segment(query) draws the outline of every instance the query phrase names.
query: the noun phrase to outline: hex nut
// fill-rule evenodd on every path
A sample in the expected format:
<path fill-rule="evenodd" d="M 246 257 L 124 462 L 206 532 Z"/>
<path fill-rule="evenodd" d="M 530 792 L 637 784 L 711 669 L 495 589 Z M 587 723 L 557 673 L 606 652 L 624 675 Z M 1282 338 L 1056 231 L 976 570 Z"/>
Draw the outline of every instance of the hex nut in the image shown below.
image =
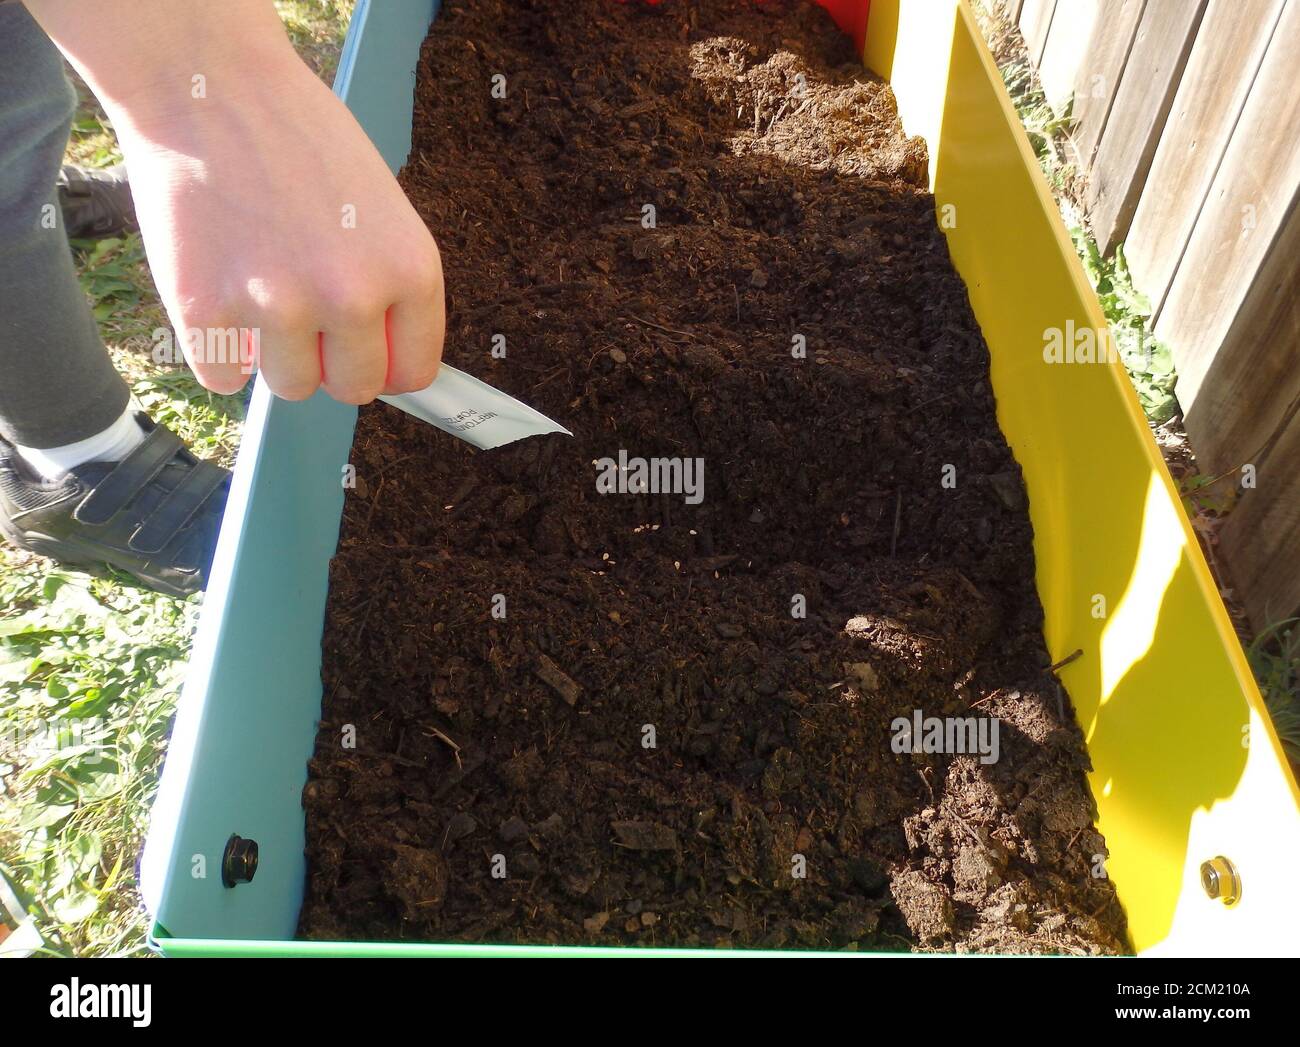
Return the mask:
<path fill-rule="evenodd" d="M 1241 881 L 1236 869 L 1232 862 L 1224 856 L 1217 856 L 1201 864 L 1200 873 L 1202 886 L 1209 898 L 1218 900 L 1228 907 L 1234 906 L 1241 896 Z"/>
<path fill-rule="evenodd" d="M 241 883 L 251 882 L 257 870 L 259 857 L 258 845 L 255 841 L 232 834 L 226 844 L 222 861 L 222 882 L 228 888 L 232 888 Z"/>

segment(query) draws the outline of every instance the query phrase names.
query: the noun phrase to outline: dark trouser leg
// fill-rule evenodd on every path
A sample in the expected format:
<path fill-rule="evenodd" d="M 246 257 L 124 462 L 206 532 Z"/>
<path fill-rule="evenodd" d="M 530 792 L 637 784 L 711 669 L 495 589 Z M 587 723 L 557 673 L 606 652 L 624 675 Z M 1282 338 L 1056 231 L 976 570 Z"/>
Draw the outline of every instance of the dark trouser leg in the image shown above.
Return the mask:
<path fill-rule="evenodd" d="M 0 4 L 0 434 L 13 443 L 42 449 L 75 442 L 108 428 L 128 404 L 128 388 L 113 366 L 76 277 L 54 189 L 75 105 L 75 95 L 64 74 L 61 56 L 22 5 Z"/>

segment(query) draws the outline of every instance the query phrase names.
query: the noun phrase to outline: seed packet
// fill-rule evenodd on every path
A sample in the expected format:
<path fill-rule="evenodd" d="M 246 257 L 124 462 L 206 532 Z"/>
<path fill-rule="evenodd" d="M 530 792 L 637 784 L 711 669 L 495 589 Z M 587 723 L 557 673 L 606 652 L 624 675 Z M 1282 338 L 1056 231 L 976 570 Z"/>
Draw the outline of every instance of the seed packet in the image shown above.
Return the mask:
<path fill-rule="evenodd" d="M 466 373 L 444 363 L 431 386 L 417 392 L 379 397 L 382 401 L 398 408 L 480 449 L 491 449 L 530 436 L 557 432 L 572 436 L 570 431 L 522 402 Z"/>

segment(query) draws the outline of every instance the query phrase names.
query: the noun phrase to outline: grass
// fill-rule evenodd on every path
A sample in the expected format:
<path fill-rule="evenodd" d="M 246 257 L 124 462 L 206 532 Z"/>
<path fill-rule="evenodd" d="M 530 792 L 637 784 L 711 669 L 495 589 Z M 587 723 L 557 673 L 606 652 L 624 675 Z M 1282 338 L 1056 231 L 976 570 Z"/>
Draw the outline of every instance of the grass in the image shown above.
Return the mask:
<path fill-rule="evenodd" d="M 1118 351 L 1136 391 L 1143 410 L 1152 425 L 1159 426 L 1171 420 L 1180 410 L 1174 391 L 1177 376 L 1169 347 L 1154 337 L 1151 330 L 1151 307 L 1146 297 L 1133 286 L 1122 244 L 1117 247 L 1113 258 L 1104 258 L 1092 236 L 1082 226 L 1076 225 L 1070 229 L 1072 239 L 1113 334 Z"/>
<path fill-rule="evenodd" d="M 1292 763 L 1300 768 L 1300 618 L 1291 618 L 1275 623 L 1259 635 L 1249 647 L 1247 653 L 1253 670 L 1259 682 L 1275 729 Z"/>
<path fill-rule="evenodd" d="M 1036 72 L 1023 48 L 1013 46 L 1009 23 L 999 20 L 987 4 L 976 4 L 981 14 L 986 36 L 996 49 L 995 56 L 999 70 L 1041 167 L 1056 196 L 1072 198 L 1079 179 L 1079 175 L 1065 136 L 1071 125 L 1072 100 L 1059 115 L 1053 109 L 1040 87 Z"/>
<path fill-rule="evenodd" d="M 30 914 L 48 955 L 146 955 L 147 918 L 138 894 L 136 866 L 202 599 L 180 601 L 153 593 L 122 577 L 94 577 L 55 568 L 49 561 L 0 545 L 0 871 Z M 134 236 L 74 244 L 81 281 L 115 362 L 130 383 L 135 401 L 155 419 L 177 432 L 199 455 L 229 465 L 238 446 L 245 398 L 210 395 L 184 368 L 158 367 L 151 358 L 153 332 L 167 323 L 150 279 L 140 237 Z M 277 0 L 276 6 L 299 53 L 325 80 L 331 80 L 354 0 Z M 67 155 L 70 162 L 104 167 L 122 161 L 112 130 L 96 101 L 83 89 Z"/>
<path fill-rule="evenodd" d="M 326 82 L 331 82 L 336 69 L 344 32 L 352 16 L 356 0 L 275 0 L 275 4 L 291 40 L 299 54 Z"/>

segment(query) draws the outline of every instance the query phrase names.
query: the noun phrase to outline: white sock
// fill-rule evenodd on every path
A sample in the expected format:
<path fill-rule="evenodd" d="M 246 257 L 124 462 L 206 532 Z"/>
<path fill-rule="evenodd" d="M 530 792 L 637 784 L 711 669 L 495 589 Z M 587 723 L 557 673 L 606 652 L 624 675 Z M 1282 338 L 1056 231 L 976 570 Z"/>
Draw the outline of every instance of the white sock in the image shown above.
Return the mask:
<path fill-rule="evenodd" d="M 16 449 L 25 461 L 46 480 L 53 480 L 67 473 L 73 467 L 92 461 L 120 461 L 143 440 L 146 434 L 134 417 L 134 409 L 128 408 L 111 426 L 99 433 L 74 443 L 51 448 L 32 448 L 16 445 Z"/>

